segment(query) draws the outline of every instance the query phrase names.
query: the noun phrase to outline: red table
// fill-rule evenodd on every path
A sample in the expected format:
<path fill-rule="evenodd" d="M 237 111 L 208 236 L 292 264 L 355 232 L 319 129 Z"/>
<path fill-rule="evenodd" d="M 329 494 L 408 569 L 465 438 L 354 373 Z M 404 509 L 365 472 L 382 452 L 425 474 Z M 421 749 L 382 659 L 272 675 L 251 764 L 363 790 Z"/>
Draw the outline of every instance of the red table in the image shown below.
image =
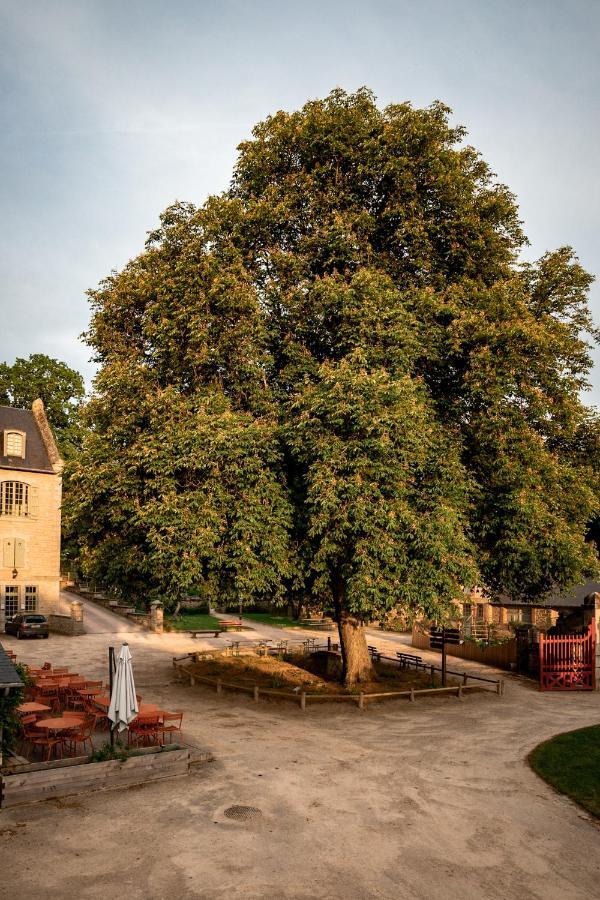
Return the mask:
<path fill-rule="evenodd" d="M 75 721 L 73 717 L 65 716 L 60 716 L 40 720 L 35 723 L 36 727 L 45 729 L 51 731 L 72 730 L 80 726 L 80 720 Z"/>
<path fill-rule="evenodd" d="M 18 713 L 24 714 L 28 714 L 40 712 L 47 712 L 51 711 L 51 707 L 37 702 L 29 701 L 30 702 L 25 702 L 19 705 L 17 708 Z"/>

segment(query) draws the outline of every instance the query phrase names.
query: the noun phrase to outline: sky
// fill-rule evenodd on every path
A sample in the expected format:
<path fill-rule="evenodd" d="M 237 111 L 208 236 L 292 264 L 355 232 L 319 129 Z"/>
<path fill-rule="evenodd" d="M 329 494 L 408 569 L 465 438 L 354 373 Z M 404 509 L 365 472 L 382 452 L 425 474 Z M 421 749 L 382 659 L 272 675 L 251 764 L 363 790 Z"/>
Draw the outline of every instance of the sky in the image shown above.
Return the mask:
<path fill-rule="evenodd" d="M 421 107 L 439 98 L 453 108 L 455 122 L 467 126 L 471 142 L 517 196 L 529 244 L 525 258 L 536 259 L 546 251 L 569 243 L 589 272 L 600 275 L 600 54 L 600 0 L 305 0 L 301 3 L 265 0 L 0 0 L 0 362 L 37 352 L 60 358 L 92 379 L 91 350 L 79 339 L 90 318 L 86 290 L 138 254 L 163 209 L 178 199 L 201 204 L 208 195 L 227 189 L 239 142 L 248 137 L 254 124 L 279 109 L 293 110 L 339 86 L 351 91 L 365 84 L 375 92 L 381 105 L 408 100 Z M 600 404 L 600 352 L 596 352 L 589 403 Z M 590 293 L 595 320 L 600 325 L 600 285 Z"/>

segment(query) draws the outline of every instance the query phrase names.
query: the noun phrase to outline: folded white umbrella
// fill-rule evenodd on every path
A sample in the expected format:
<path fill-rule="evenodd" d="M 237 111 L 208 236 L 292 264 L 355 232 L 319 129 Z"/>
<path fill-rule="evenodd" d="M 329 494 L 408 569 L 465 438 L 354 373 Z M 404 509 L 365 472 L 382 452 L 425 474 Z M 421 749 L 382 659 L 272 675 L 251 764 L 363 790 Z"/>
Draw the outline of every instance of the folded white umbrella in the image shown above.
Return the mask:
<path fill-rule="evenodd" d="M 119 732 L 123 731 L 138 714 L 138 706 L 132 667 L 132 659 L 128 645 L 124 643 L 119 654 L 108 713 L 108 717 Z"/>

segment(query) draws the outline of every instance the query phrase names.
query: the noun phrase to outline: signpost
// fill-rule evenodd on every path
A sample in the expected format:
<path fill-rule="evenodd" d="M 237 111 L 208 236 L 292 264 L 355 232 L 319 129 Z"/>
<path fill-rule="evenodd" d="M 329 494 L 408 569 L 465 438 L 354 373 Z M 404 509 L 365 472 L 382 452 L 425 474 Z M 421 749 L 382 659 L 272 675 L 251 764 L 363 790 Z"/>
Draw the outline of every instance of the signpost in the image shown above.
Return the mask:
<path fill-rule="evenodd" d="M 430 649 L 434 649 L 441 650 L 442 654 L 442 686 L 446 688 L 446 649 L 447 645 L 458 645 L 462 643 L 459 628 L 443 628 L 430 631 Z"/>

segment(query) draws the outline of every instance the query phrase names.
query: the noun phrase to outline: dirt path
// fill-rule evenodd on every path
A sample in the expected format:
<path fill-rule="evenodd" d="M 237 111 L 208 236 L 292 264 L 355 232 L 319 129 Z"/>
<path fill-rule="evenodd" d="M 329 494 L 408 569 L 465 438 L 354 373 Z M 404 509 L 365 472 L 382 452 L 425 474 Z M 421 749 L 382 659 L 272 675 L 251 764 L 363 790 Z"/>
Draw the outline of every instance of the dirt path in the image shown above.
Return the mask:
<path fill-rule="evenodd" d="M 597 896 L 600 879 L 600 828 L 569 801 L 554 793 L 529 770 L 524 758 L 535 745 L 552 734 L 600 721 L 600 694 L 542 694 L 513 678 L 508 680 L 505 696 L 485 695 L 373 706 L 364 711 L 327 705 L 304 712 L 275 702 L 255 705 L 252 700 L 173 683 L 171 655 L 202 643 L 179 635 L 128 634 L 138 687 L 147 699 L 185 710 L 184 731 L 214 754 L 217 761 L 191 777 L 124 791 L 92 795 L 0 812 L 0 897 L 22 900 L 41 895 L 50 900 L 87 900 L 125 892 L 130 900 L 158 900 L 163 897 L 192 898 L 414 898 L 421 900 L 576 900 Z M 61 660 L 89 674 L 104 674 L 108 635 L 92 634 L 74 640 L 53 635 L 48 642 L 4 642 L 24 658 Z M 260 808 L 262 815 L 240 823 L 223 815 L 233 804 Z"/>

